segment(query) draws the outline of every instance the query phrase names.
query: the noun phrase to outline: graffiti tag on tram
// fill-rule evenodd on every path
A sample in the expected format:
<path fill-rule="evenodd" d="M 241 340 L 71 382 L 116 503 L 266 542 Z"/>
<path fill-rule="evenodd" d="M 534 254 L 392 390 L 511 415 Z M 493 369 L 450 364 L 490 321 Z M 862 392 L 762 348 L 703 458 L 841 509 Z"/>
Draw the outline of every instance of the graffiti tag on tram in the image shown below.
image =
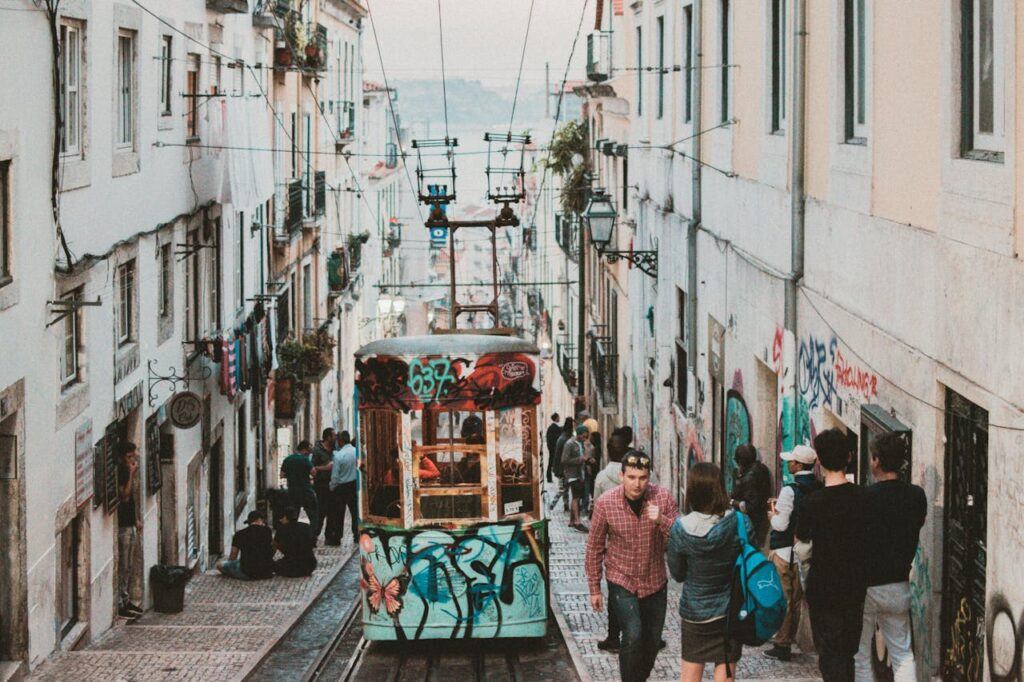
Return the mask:
<path fill-rule="evenodd" d="M 452 363 L 450 359 L 422 359 L 410 363 L 407 385 L 421 402 L 426 403 L 437 401 L 457 382 L 452 370 Z"/>

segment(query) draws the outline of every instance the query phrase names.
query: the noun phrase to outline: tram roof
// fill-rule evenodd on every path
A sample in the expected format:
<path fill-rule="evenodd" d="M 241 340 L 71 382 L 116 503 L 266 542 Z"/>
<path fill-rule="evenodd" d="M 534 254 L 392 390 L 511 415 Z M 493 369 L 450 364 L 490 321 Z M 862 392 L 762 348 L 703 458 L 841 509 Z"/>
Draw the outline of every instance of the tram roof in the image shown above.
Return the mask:
<path fill-rule="evenodd" d="M 442 354 L 447 355 L 483 355 L 493 353 L 515 353 L 538 354 L 539 350 L 536 345 L 521 338 L 478 334 L 435 334 L 381 339 L 368 343 L 355 352 L 355 357 L 380 356 L 425 356 Z"/>

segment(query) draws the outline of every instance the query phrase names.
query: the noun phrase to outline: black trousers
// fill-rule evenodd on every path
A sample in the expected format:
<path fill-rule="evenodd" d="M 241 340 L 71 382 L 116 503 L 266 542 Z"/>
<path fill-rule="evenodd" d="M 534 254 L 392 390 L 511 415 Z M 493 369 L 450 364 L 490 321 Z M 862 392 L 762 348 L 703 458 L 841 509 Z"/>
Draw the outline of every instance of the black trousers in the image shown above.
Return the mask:
<path fill-rule="evenodd" d="M 855 678 L 854 658 L 859 648 L 863 621 L 864 602 L 862 600 L 854 605 L 842 606 L 829 606 L 808 604 L 814 643 L 818 653 L 820 673 L 824 682 L 853 682 Z"/>
<path fill-rule="evenodd" d="M 356 482 L 352 482 L 341 484 L 331 491 L 328 509 L 325 539 L 329 543 L 336 543 L 341 541 L 345 523 L 346 510 L 350 513 L 352 538 L 354 542 L 358 536 L 357 493 Z"/>
<path fill-rule="evenodd" d="M 330 514 L 331 499 L 330 490 L 328 481 L 314 481 L 314 488 L 318 510 L 318 517 L 315 524 L 311 521 L 311 526 L 314 539 L 318 539 L 324 527 L 324 523 L 326 519 Z"/>

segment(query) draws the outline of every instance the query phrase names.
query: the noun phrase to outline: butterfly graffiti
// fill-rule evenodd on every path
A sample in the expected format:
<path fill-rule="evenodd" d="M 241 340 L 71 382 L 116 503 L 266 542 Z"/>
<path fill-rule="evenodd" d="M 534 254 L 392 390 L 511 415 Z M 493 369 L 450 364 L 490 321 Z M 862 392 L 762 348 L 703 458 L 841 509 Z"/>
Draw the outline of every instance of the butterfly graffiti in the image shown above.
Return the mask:
<path fill-rule="evenodd" d="M 373 565 L 364 559 L 361 563 L 361 569 L 362 575 L 360 583 L 362 591 L 366 595 L 371 612 L 378 613 L 383 603 L 388 615 L 394 617 L 401 611 L 403 603 L 401 598 L 405 591 L 406 586 L 404 578 L 401 574 L 392 578 L 382 585 L 375 572 Z"/>

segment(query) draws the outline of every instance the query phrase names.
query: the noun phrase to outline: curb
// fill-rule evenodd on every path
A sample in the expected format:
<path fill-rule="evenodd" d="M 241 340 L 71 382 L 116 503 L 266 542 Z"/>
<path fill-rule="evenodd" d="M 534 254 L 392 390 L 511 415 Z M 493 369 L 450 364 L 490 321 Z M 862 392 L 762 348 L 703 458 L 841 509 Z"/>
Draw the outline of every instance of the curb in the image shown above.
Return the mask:
<path fill-rule="evenodd" d="M 574 635 L 568 625 L 557 601 L 556 593 L 552 592 L 551 597 L 550 607 L 557 623 L 579 678 L 580 682 L 593 682 L 578 646 Z"/>
<path fill-rule="evenodd" d="M 325 576 L 322 584 L 313 594 L 305 606 L 297 611 L 294 616 L 285 622 L 282 626 L 261 649 L 253 653 L 235 679 L 240 682 L 245 679 L 264 661 L 281 639 L 288 635 L 298 623 L 308 612 L 333 580 L 349 561 L 355 553 L 355 547 L 350 546 L 347 553 L 342 552 L 337 568 Z"/>

